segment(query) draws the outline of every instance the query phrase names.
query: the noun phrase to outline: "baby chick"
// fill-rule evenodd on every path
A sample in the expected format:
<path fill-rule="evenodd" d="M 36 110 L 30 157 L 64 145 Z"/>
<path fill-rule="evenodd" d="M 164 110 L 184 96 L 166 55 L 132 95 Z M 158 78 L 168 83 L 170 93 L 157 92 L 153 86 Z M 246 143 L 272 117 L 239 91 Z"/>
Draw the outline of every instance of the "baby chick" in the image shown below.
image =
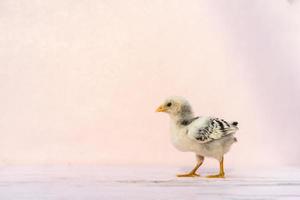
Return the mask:
<path fill-rule="evenodd" d="M 178 150 L 186 152 L 193 152 L 196 154 L 197 162 L 196 166 L 187 174 L 179 174 L 178 177 L 192 177 L 199 176 L 196 172 L 203 162 L 205 157 L 211 157 L 217 159 L 220 165 L 219 174 L 207 176 L 209 178 L 225 178 L 224 165 L 224 154 L 228 152 L 232 144 L 237 141 L 234 135 L 238 128 L 238 122 L 228 122 L 222 119 L 211 117 L 195 117 L 188 101 L 181 97 L 170 97 L 161 105 L 157 108 L 156 112 L 165 112 L 170 116 L 171 122 L 171 139 L 172 143 Z"/>

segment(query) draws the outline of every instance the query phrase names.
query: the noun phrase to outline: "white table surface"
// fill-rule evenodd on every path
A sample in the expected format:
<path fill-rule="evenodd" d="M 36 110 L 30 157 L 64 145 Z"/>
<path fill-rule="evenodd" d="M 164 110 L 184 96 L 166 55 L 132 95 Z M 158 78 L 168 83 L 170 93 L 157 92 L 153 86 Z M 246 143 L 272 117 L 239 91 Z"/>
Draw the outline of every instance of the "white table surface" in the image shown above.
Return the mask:
<path fill-rule="evenodd" d="M 264 199 L 269 200 L 282 199 L 287 200 L 300 199 L 300 168 L 287 168 L 256 170 L 228 169 L 226 179 L 208 179 L 204 177 L 190 178 L 178 178 L 174 176 L 177 172 L 184 172 L 188 168 L 172 167 L 138 167 L 122 166 L 116 167 L 88 165 L 73 165 L 69 166 L 0 166 L 0 200 L 90 200 L 139 199 L 146 200 L 151 199 L 160 200 L 171 199 L 169 200 L 220 199 L 246 200 L 253 199 L 260 200 Z M 216 170 L 209 169 L 202 169 L 202 176 Z"/>

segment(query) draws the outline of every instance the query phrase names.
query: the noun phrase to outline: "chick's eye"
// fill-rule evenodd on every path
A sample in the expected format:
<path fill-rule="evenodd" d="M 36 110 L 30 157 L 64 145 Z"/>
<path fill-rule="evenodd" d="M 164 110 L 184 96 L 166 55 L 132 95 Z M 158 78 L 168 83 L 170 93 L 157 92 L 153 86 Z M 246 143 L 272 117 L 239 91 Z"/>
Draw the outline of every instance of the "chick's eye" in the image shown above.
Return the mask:
<path fill-rule="evenodd" d="M 167 105 L 169 108 L 172 104 L 173 103 L 168 103 Z"/>

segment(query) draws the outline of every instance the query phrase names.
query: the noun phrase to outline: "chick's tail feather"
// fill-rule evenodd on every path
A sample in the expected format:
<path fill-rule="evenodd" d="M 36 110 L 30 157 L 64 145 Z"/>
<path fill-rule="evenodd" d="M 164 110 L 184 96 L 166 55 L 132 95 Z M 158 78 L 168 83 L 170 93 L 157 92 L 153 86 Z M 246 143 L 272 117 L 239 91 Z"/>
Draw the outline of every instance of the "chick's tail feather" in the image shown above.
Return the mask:
<path fill-rule="evenodd" d="M 237 123 L 239 122 L 235 121 L 231 123 L 233 126 L 237 126 L 239 124 Z"/>

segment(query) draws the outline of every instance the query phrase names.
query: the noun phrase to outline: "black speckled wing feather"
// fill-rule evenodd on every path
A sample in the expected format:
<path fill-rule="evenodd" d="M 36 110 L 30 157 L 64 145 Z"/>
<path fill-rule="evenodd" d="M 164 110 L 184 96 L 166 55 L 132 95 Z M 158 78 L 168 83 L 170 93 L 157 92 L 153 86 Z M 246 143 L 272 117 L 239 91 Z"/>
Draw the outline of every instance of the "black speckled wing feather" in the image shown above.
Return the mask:
<path fill-rule="evenodd" d="M 234 134 L 238 129 L 237 124 L 239 123 L 235 122 L 230 123 L 222 119 L 216 118 L 205 117 L 201 117 L 191 123 L 188 128 L 188 136 L 191 138 L 196 140 L 200 143 L 204 143 L 219 139 L 225 136 L 230 134 Z"/>

